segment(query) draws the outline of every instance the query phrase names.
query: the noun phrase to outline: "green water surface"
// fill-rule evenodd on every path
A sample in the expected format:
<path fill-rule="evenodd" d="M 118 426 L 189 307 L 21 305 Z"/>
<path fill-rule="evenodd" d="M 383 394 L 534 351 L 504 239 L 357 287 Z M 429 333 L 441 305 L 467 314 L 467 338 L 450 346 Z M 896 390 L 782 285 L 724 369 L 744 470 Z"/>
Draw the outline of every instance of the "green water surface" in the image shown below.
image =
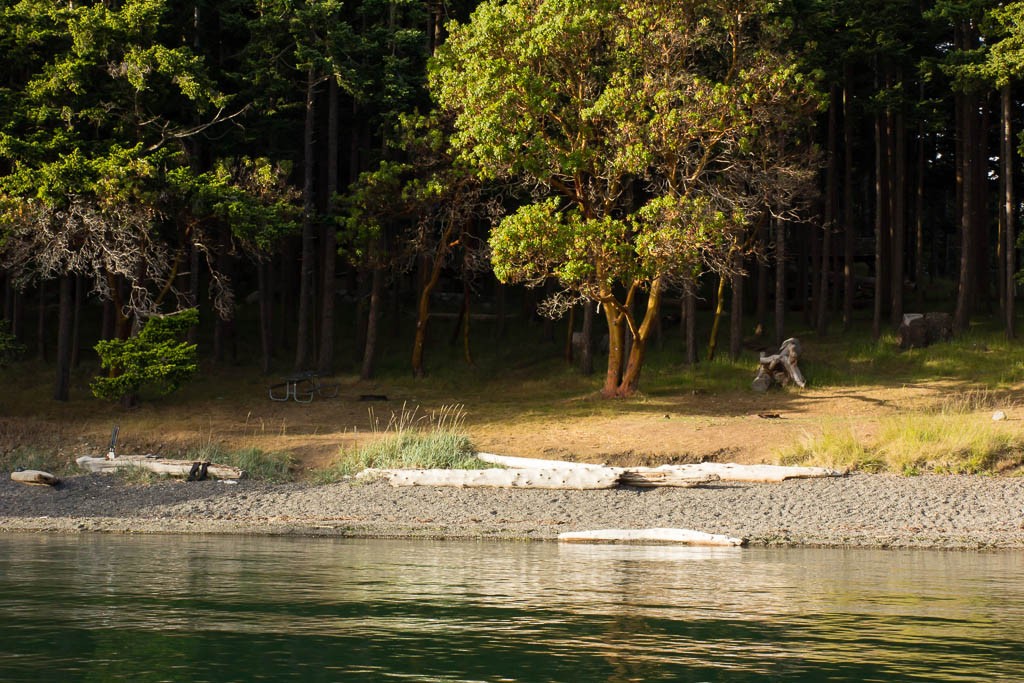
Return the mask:
<path fill-rule="evenodd" d="M 990 553 L 791 549 L 699 549 L 659 547 L 242 537 L 8 535 L 0 538 L 0 681 L 995 681 L 1024 681 L 1024 553 Z"/>

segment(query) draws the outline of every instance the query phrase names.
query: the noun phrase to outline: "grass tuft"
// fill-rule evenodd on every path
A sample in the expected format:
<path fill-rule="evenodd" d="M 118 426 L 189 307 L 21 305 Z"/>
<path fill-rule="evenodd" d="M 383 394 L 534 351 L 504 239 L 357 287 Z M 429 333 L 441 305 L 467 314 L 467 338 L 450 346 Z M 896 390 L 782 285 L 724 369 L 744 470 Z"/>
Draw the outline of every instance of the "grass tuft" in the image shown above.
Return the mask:
<path fill-rule="evenodd" d="M 873 439 L 858 438 L 850 427 L 827 429 L 819 436 L 805 438 L 798 444 L 776 452 L 781 463 L 812 465 L 874 472 L 883 471 L 911 475 L 929 472 L 963 474 L 993 473 L 1021 468 L 1024 464 L 1024 436 L 990 420 L 986 411 L 994 399 L 987 392 L 970 392 L 948 400 L 936 410 L 911 412 L 883 419 L 880 424 L 879 435 Z"/>
<path fill-rule="evenodd" d="M 476 457 L 476 450 L 469 438 L 462 431 L 465 419 L 465 410 L 461 404 L 443 406 L 439 411 L 421 413 L 418 406 L 411 409 L 404 404 L 399 413 L 392 413 L 382 429 L 380 420 L 371 412 L 371 423 L 379 437 L 366 444 L 340 451 L 338 458 L 327 468 L 318 473 L 317 482 L 328 483 L 348 477 L 368 468 L 395 469 L 473 469 L 491 467 Z"/>

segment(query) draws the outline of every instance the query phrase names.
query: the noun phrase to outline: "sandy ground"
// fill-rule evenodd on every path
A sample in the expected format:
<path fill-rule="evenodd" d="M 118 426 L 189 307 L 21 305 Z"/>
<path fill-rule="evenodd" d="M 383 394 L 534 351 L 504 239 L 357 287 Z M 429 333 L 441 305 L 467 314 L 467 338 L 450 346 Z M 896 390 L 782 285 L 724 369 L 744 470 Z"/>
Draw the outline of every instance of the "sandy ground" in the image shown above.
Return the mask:
<path fill-rule="evenodd" d="M 56 488 L 26 486 L 0 480 L 0 527 L 1 531 L 282 534 L 382 537 L 418 537 L 553 540 L 559 532 L 612 528 L 676 527 L 738 537 L 753 545 L 801 545 L 843 547 L 915 547 L 957 549 L 1024 548 L 1024 479 L 1016 477 L 938 476 L 902 477 L 890 475 L 855 474 L 837 478 L 794 480 L 769 484 L 721 483 L 694 489 L 620 489 L 588 491 L 523 490 L 519 489 L 394 488 L 383 482 L 319 485 L 164 481 L 149 485 L 129 484 L 111 475 L 83 475 L 69 478 Z"/>

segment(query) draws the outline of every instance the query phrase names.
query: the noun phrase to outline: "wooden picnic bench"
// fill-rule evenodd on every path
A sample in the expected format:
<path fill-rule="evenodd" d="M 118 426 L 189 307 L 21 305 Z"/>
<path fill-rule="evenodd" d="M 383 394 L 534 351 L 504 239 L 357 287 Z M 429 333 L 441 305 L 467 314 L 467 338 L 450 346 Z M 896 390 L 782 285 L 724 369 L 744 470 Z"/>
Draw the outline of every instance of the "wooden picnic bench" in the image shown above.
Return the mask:
<path fill-rule="evenodd" d="M 332 398 L 338 395 L 339 387 L 338 383 L 322 383 L 318 374 L 314 372 L 302 372 L 287 376 L 281 382 L 268 387 L 268 393 L 271 400 L 283 402 L 292 399 L 300 403 L 310 403 L 316 395 L 322 398 Z"/>

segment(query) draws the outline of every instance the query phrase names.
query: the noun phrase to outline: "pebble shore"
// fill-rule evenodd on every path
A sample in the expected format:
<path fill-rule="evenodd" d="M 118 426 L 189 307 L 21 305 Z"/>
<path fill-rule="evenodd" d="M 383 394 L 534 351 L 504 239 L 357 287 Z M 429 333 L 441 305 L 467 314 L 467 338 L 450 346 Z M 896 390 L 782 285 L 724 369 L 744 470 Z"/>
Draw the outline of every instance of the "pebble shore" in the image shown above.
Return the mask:
<path fill-rule="evenodd" d="M 1024 478 L 939 475 L 908 477 L 869 474 L 757 484 L 722 482 L 694 489 L 635 488 L 583 491 L 413 487 L 394 488 L 384 482 L 343 482 L 330 485 L 167 481 L 144 485 L 127 483 L 115 476 L 95 474 L 69 477 L 56 487 L 27 486 L 4 479 L 0 482 L 0 531 L 38 532 L 207 533 L 322 535 L 360 537 L 413 537 L 524 540 L 553 540 L 564 531 L 676 527 L 741 538 L 751 545 L 898 548 L 987 549 L 1024 549 Z"/>

